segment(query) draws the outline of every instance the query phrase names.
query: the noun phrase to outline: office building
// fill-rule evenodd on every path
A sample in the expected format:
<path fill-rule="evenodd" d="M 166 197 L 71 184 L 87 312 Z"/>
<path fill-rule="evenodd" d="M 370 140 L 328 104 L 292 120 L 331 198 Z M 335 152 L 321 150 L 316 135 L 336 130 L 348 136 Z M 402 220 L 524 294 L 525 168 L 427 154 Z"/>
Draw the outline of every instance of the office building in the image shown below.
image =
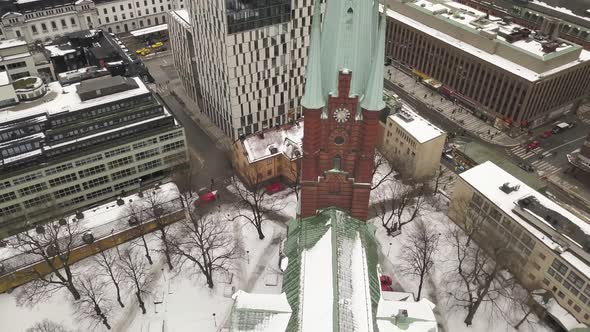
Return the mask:
<path fill-rule="evenodd" d="M 167 23 L 167 13 L 172 10 L 179 10 L 185 8 L 185 2 L 190 0 L 94 0 L 97 16 L 97 25 L 109 32 L 117 33 L 128 32 L 154 26 L 162 25 Z"/>
<path fill-rule="evenodd" d="M 432 124 L 412 110 L 409 106 L 399 100 L 399 108 L 395 109 L 394 113 L 387 117 L 385 123 L 381 123 L 383 135 L 379 148 L 381 152 L 396 168 L 404 178 L 420 179 L 424 179 L 432 177 L 436 174 L 440 164 L 440 160 L 446 139 L 446 133 Z"/>
<path fill-rule="evenodd" d="M 37 101 L 0 110 L 0 234 L 6 234 L 58 214 L 79 210 L 137 189 L 146 184 L 162 180 L 176 166 L 187 161 L 184 130 L 169 112 L 138 78 L 130 78 L 106 76 L 63 87 L 57 82 L 50 83 L 48 94 Z"/>
<path fill-rule="evenodd" d="M 590 324 L 590 223 L 581 219 L 557 204 L 551 199 L 539 193 L 491 162 L 486 162 L 460 174 L 455 186 L 449 211 L 449 218 L 460 225 L 465 222 L 483 222 L 483 232 L 494 232 L 506 240 L 507 245 L 518 255 L 523 269 L 519 276 L 525 285 L 539 285 L 552 293 L 559 304 L 578 320 L 586 325 Z"/>
<path fill-rule="evenodd" d="M 521 128 L 539 126 L 569 111 L 575 111 L 590 89 L 590 52 L 577 45 L 557 37 L 558 31 L 553 23 L 544 25 L 542 30 L 534 31 L 518 25 L 505 18 L 496 17 L 459 3 L 445 0 L 434 2 L 423 0 L 404 1 L 390 0 L 389 19 L 386 52 L 401 68 L 410 68 L 416 77 L 425 81 L 433 79 L 441 83 L 432 86 L 459 102 L 500 129 L 506 129 L 519 134 Z"/>
<path fill-rule="evenodd" d="M 192 26 L 189 11 L 185 9 L 169 12 L 168 31 L 170 37 L 170 45 L 172 52 L 173 61 L 181 82 L 187 95 L 192 101 L 196 101 L 200 98 L 198 82 L 195 78 L 198 71 L 195 59 L 195 50 Z"/>
<path fill-rule="evenodd" d="M 252 2 L 240 0 L 226 0 L 218 2 L 212 1 L 191 2 L 190 18 L 184 22 L 191 25 L 191 33 L 170 34 L 171 45 L 190 45 L 194 51 L 182 51 L 186 54 L 191 54 L 191 58 L 176 58 L 175 65 L 190 96 L 196 96 L 195 102 L 200 108 L 194 112 L 202 112 L 229 137 L 235 138 L 285 123 L 301 115 L 299 100 L 303 92 L 303 77 L 306 60 L 312 4 L 311 0 L 301 1 L 289 0 Z M 181 65 L 180 61 L 192 61 L 190 65 Z M 195 89 L 196 93 L 189 90 Z"/>
<path fill-rule="evenodd" d="M 11 83 L 7 71 L 0 71 L 0 108 L 17 104 L 19 100 Z"/>
<path fill-rule="evenodd" d="M 33 76 L 38 76 L 47 81 L 53 80 L 55 76 L 52 64 L 43 53 L 35 50 L 30 50 L 26 42 L 20 39 L 10 39 L 6 40 L 0 40 L 0 71 L 6 71 L 11 81 L 15 80 L 22 77 Z"/>

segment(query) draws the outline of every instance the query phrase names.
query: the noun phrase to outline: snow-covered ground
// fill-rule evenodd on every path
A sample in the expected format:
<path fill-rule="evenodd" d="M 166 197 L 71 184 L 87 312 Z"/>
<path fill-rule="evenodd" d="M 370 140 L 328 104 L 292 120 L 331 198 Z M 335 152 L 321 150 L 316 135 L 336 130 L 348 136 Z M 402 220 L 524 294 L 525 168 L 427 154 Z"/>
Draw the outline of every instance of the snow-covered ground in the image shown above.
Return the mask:
<path fill-rule="evenodd" d="M 435 258 L 435 262 L 430 277 L 427 276 L 422 292 L 422 297 L 426 297 L 436 305 L 435 312 L 437 316 L 437 320 L 443 327 L 445 331 L 506 332 L 516 332 L 511 323 L 499 315 L 495 315 L 490 305 L 483 303 L 475 316 L 472 326 L 468 327 L 463 322 L 467 314 L 467 310 L 455 306 L 450 293 L 454 291 L 445 287 L 449 273 L 453 273 L 456 268 L 449 259 L 453 254 L 451 245 L 446 241 L 445 236 L 452 229 L 456 227 L 454 223 L 447 218 L 445 209 L 438 211 L 430 205 L 426 205 L 419 217 L 427 223 L 433 226 L 440 234 L 439 246 Z M 404 291 L 417 293 L 419 279 L 399 273 L 400 257 L 404 254 L 401 249 L 407 235 L 414 227 L 415 221 L 404 226 L 401 235 L 394 237 L 388 237 L 385 230 L 378 219 L 374 217 L 371 221 L 377 229 L 376 236 L 381 248 L 383 274 L 390 275 L 394 280 L 394 286 L 398 283 Z M 538 324 L 529 325 L 525 323 L 518 331 L 542 332 L 553 330 L 549 328 Z M 522 317 L 521 313 L 513 313 L 513 325 Z M 534 320 L 531 314 L 528 319 Z M 446 204 L 439 204 L 440 207 Z"/>
<path fill-rule="evenodd" d="M 159 240 L 153 232 L 147 236 L 154 264 L 149 269 L 154 280 L 149 287 L 149 293 L 145 299 L 147 314 L 142 315 L 132 290 L 127 284 L 122 290 L 125 308 L 120 308 L 115 301 L 114 288 L 110 289 L 109 299 L 113 302 L 113 312 L 109 318 L 114 331 L 162 331 L 164 326 L 165 331 L 195 331 L 212 332 L 227 324 L 232 303 L 231 295 L 239 289 L 250 292 L 279 294 L 281 292 L 282 276 L 279 269 L 279 241 L 286 236 L 286 224 L 282 221 L 269 220 L 263 224 L 264 240 L 259 240 L 255 227 L 243 220 L 228 221 L 237 213 L 232 205 L 215 202 L 216 206 L 211 206 L 210 213 L 221 222 L 229 223 L 229 230 L 242 247 L 245 255 L 236 261 L 232 276 L 216 274 L 214 278 L 215 287 L 211 289 L 207 288 L 205 279 L 194 267 L 186 265 L 180 273 L 168 271 L 164 257 L 155 251 L 160 245 Z M 62 324 L 71 331 L 106 331 L 101 324 L 92 329 L 88 322 L 77 319 L 70 294 L 66 291 L 59 291 L 46 301 L 31 307 L 16 306 L 16 299 L 19 289 L 10 294 L 0 294 L 0 331 L 24 331 L 35 323 L 47 319 Z M 280 215 L 282 220 L 287 216 L 294 216 L 295 208 L 295 195 L 289 190 L 275 194 L 283 205 Z M 74 266 L 74 272 L 96 275 L 97 264 L 91 259 L 87 259 Z M 103 207 L 93 212 L 98 213 Z"/>

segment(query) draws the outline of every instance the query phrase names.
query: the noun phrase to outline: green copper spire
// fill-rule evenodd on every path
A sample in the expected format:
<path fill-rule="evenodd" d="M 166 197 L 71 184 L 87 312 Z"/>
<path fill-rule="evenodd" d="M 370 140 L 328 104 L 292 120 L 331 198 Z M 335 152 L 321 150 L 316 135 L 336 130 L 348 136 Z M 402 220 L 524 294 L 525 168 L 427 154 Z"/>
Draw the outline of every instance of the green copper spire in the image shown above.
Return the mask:
<path fill-rule="evenodd" d="M 385 34 L 386 26 L 385 13 L 388 9 L 385 6 L 383 15 L 381 14 L 377 39 L 372 66 L 364 97 L 361 103 L 361 108 L 372 111 L 380 111 L 385 107 L 385 103 L 383 99 L 384 62 L 384 54 Z"/>
<path fill-rule="evenodd" d="M 302 106 L 308 109 L 318 109 L 324 107 L 325 103 L 322 88 L 321 56 L 320 33 L 320 21 L 321 15 L 320 0 L 315 0 L 314 7 L 314 11 L 312 20 L 311 39 L 309 49 L 308 63 L 306 69 L 306 79 L 304 95 L 301 101 Z"/>

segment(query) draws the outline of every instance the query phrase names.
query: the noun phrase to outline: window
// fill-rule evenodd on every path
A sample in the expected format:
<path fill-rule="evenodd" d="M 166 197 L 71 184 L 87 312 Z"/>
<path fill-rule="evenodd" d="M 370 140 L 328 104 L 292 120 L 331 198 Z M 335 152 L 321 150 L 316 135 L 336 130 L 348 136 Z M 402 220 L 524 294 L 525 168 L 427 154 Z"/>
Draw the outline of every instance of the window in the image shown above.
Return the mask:
<path fill-rule="evenodd" d="M 69 169 L 73 168 L 73 164 L 72 163 L 68 163 L 66 164 L 60 165 L 55 167 L 49 168 L 45 170 L 45 175 L 51 175 L 57 173 L 62 172 Z"/>
<path fill-rule="evenodd" d="M 563 275 L 565 275 L 568 269 L 566 265 L 562 263 L 561 263 L 556 257 L 551 265 L 553 268 Z"/>
<path fill-rule="evenodd" d="M 545 261 L 546 257 L 543 253 L 539 252 L 538 255 L 543 261 L 544 259 Z"/>
<path fill-rule="evenodd" d="M 131 168 L 126 169 L 112 173 L 111 176 L 111 177 L 113 181 L 116 180 L 132 175 L 136 173 L 136 171 L 135 167 L 131 167 Z"/>
<path fill-rule="evenodd" d="M 588 302 L 588 296 L 587 298 L 584 294 L 580 293 L 579 296 L 580 301 L 585 304 L 589 303 Z"/>
<path fill-rule="evenodd" d="M 71 18 L 70 21 L 71 25 L 75 26 L 76 24 L 77 26 L 75 18 Z"/>
<path fill-rule="evenodd" d="M 103 158 L 102 154 L 99 154 L 95 155 L 76 161 L 75 164 L 77 166 L 85 165 L 86 164 L 103 159 Z"/>
<path fill-rule="evenodd" d="M 115 191 L 118 191 L 122 189 L 123 188 L 133 186 L 137 184 L 138 183 L 138 179 L 130 179 L 132 180 L 128 180 L 115 185 L 114 188 Z"/>
<path fill-rule="evenodd" d="M 131 148 L 129 146 L 125 146 L 114 150 L 109 151 L 105 153 L 105 157 L 108 158 L 130 151 L 131 151 Z"/>
<path fill-rule="evenodd" d="M 20 196 L 25 196 L 33 194 L 47 189 L 47 187 L 45 183 L 39 183 L 34 185 L 23 188 L 18 190 Z"/>
<path fill-rule="evenodd" d="M 15 30 L 16 37 L 18 38 L 22 37 L 21 32 L 19 30 Z"/>
<path fill-rule="evenodd" d="M 84 190 L 85 189 L 89 189 L 109 182 L 108 176 L 102 176 L 86 182 L 83 183 Z"/>
<path fill-rule="evenodd" d="M 574 285 L 580 289 L 582 289 L 584 285 L 584 280 L 578 276 L 575 272 L 571 271 L 567 277 L 567 279 L 573 283 Z"/>
<path fill-rule="evenodd" d="M 333 166 L 332 168 L 336 170 L 340 170 L 341 168 L 341 157 L 339 156 L 335 156 L 333 159 Z"/>
<path fill-rule="evenodd" d="M 11 200 L 16 199 L 16 195 L 15 192 L 10 192 L 6 193 L 0 194 L 0 203 L 6 202 Z"/>
<path fill-rule="evenodd" d="M 163 153 L 166 152 L 173 150 L 178 149 L 185 146 L 185 145 L 184 141 L 179 141 L 175 142 L 167 144 L 162 147 L 162 151 Z M 269 158 L 268 162 L 271 163 L 272 163 L 272 159 Z"/>
<path fill-rule="evenodd" d="M 61 19 L 61 24 L 62 28 L 67 28 L 66 20 L 65 19 Z"/>
<path fill-rule="evenodd" d="M 109 169 L 114 169 L 133 162 L 133 157 L 131 156 L 126 156 L 128 157 L 121 158 L 108 163 Z"/>
<path fill-rule="evenodd" d="M 42 177 L 42 173 L 40 172 L 34 172 L 36 173 L 31 173 L 24 176 L 22 176 L 13 180 L 14 185 L 17 185 L 23 183 L 28 182 L 32 180 L 37 179 Z"/>
<path fill-rule="evenodd" d="M 33 34 L 37 34 L 38 33 L 37 29 L 35 25 L 31 25 L 31 30 Z"/>
<path fill-rule="evenodd" d="M 541 266 L 540 268 L 540 265 L 535 262 L 532 263 L 533 267 L 537 270 L 540 270 Z"/>
<path fill-rule="evenodd" d="M 71 173 L 54 179 L 49 180 L 49 185 L 52 187 L 58 186 L 62 184 L 77 180 L 77 177 L 75 173 Z"/>
<path fill-rule="evenodd" d="M 155 148 L 141 152 L 136 154 L 135 157 L 137 161 L 151 157 L 159 154 L 159 148 L 155 147 L 157 148 Z"/>
<path fill-rule="evenodd" d="M 15 213 L 21 210 L 19 203 L 2 208 L 0 208 L 0 216 L 3 216 Z"/>
<path fill-rule="evenodd" d="M 93 175 L 99 173 L 104 172 L 106 169 L 105 165 L 96 165 L 98 166 L 91 167 L 87 169 L 80 171 L 79 170 L 79 174 L 80 178 L 82 178 Z"/>
<path fill-rule="evenodd" d="M 107 9 L 105 8 L 104 7 L 103 12 L 106 16 L 108 13 Z"/>
<path fill-rule="evenodd" d="M 565 294 L 563 292 L 560 291 L 559 290 L 558 295 L 562 300 L 565 296 Z"/>
<path fill-rule="evenodd" d="M 53 21 L 51 21 L 51 25 L 53 30 L 57 30 L 57 24 Z"/>
<path fill-rule="evenodd" d="M 79 185 L 74 185 L 54 192 L 54 195 L 56 199 L 62 198 L 73 194 L 81 191 L 81 189 Z"/>
<path fill-rule="evenodd" d="M 549 286 L 550 282 L 548 279 L 544 278 L 543 281 L 543 283 L 547 286 Z"/>
<path fill-rule="evenodd" d="M 5 182 L 0 182 L 0 189 L 5 189 L 11 187 L 11 185 L 9 181 L 3 181 Z"/>
<path fill-rule="evenodd" d="M 23 203 L 25 208 L 29 208 L 33 207 L 38 206 L 47 202 L 51 199 L 51 196 L 49 194 L 45 194 L 31 199 L 26 201 Z"/>
<path fill-rule="evenodd" d="M 585 295 L 590 297 L 590 285 L 587 285 L 584 290 Z"/>
<path fill-rule="evenodd" d="M 138 149 L 147 146 L 152 145 L 157 143 L 157 138 L 155 137 L 147 140 L 141 141 L 137 143 L 133 144 L 133 149 Z"/>
<path fill-rule="evenodd" d="M 158 137 L 160 142 L 164 141 L 177 137 L 181 136 L 183 132 L 181 131 L 183 130 L 180 130 L 175 132 L 169 133 Z"/>
<path fill-rule="evenodd" d="M 163 163 L 162 162 L 160 159 L 157 159 L 138 166 L 139 173 L 140 172 L 141 172 L 158 167 L 159 166 Z"/>

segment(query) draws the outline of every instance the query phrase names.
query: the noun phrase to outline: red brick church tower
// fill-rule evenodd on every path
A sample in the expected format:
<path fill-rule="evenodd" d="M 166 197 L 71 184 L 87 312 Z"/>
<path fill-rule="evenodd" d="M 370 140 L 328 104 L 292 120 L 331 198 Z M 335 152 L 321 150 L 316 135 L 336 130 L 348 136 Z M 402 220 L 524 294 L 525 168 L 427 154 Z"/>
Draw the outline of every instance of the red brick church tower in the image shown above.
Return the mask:
<path fill-rule="evenodd" d="M 305 94 L 302 100 L 304 119 L 303 160 L 300 217 L 314 216 L 317 210 L 332 206 L 349 210 L 352 217 L 362 220 L 367 219 L 378 122 L 380 111 L 384 109 L 383 94 L 383 81 L 385 20 L 383 16 L 379 17 L 377 0 L 327 1 L 322 31 L 320 33 L 320 0 L 315 0 L 310 47 L 306 76 Z"/>

